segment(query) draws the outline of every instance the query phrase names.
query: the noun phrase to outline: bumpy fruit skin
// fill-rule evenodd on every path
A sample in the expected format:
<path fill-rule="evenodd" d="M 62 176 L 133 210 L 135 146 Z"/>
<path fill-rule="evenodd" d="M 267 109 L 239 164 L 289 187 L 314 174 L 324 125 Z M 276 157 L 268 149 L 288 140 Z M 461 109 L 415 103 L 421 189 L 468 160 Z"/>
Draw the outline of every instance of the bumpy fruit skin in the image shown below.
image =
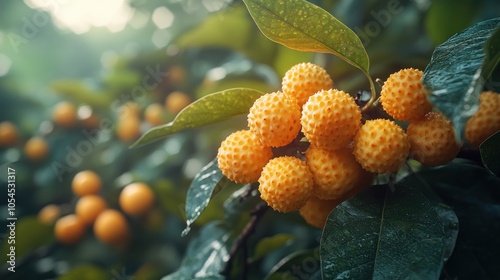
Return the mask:
<path fill-rule="evenodd" d="M 287 95 L 296 99 L 298 105 L 302 107 L 306 102 L 310 96 L 321 90 L 327 90 L 332 88 L 333 82 L 326 70 L 319 66 L 312 63 L 300 63 L 290 68 L 285 74 L 282 80 L 282 92 Z"/>
<path fill-rule="evenodd" d="M 123 211 L 128 214 L 133 215 L 141 215 L 145 214 L 150 211 L 154 203 L 154 194 L 150 187 L 146 183 L 137 182 L 136 183 L 132 183 L 124 187 L 120 194 L 119 199 L 120 206 Z"/>
<path fill-rule="evenodd" d="M 302 131 L 311 144 L 325 149 L 334 150 L 346 147 L 352 139 L 361 125 L 361 112 L 354 100 L 350 95 L 342 91 L 334 89 L 320 91 L 310 97 L 303 107 L 302 118 L 301 116 Z"/>
<path fill-rule="evenodd" d="M 53 110 L 53 114 L 52 117 L 54 122 L 63 127 L 70 127 L 74 125 L 77 121 L 77 111 L 76 107 L 72 103 L 64 101 L 57 104 L 56 105 Z"/>
<path fill-rule="evenodd" d="M 261 198 L 273 209 L 280 212 L 288 212 L 295 211 L 301 208 L 312 195 L 314 182 L 312 173 L 306 163 L 297 158 L 288 156 L 273 158 L 264 168 L 258 181 L 260 183 L 259 190 L 261 194 Z"/>
<path fill-rule="evenodd" d="M 95 195 L 87 195 L 80 198 L 77 203 L 75 207 L 75 213 L 81 220 L 87 224 L 92 224 L 99 215 L 102 212 L 107 208 L 107 204 L 101 196 Z"/>
<path fill-rule="evenodd" d="M 403 164 L 409 154 L 410 148 L 410 144 L 407 136 L 403 129 L 394 122 L 386 119 L 377 119 L 373 120 L 368 120 L 359 130 L 354 138 L 353 153 L 358 161 L 363 167 L 366 170 L 377 173 L 388 173 L 397 171 L 401 164 Z"/>
<path fill-rule="evenodd" d="M 301 115 L 300 108 L 293 99 L 288 98 L 283 92 L 274 92 L 263 95 L 255 101 L 248 114 L 248 125 L 250 129 L 260 140 L 266 146 L 276 147 L 285 146 L 294 140 L 300 130 L 300 119 Z"/>
<path fill-rule="evenodd" d="M 314 177 L 314 195 L 321 199 L 326 200 L 338 198 L 352 189 L 357 182 L 357 179 L 364 171 L 360 164 L 356 160 L 350 148 L 344 148 L 334 151 L 322 149 L 311 145 L 306 152 L 305 156 L 307 165 L 308 165 Z"/>
<path fill-rule="evenodd" d="M 240 183 L 247 183 L 256 182 L 259 178 L 263 168 L 269 161 L 273 155 L 271 148 L 263 145 L 255 135 L 248 130 L 235 131 L 222 142 L 217 154 L 218 164 L 219 168 L 226 177 L 235 182 Z"/>
<path fill-rule="evenodd" d="M 69 245 L 74 244 L 81 240 L 85 233 L 85 223 L 82 222 L 79 217 L 73 214 L 70 214 L 59 219 L 55 224 L 54 228 L 54 232 L 56 237 L 61 243 Z"/>
<path fill-rule="evenodd" d="M 9 147 L 14 145 L 17 143 L 19 136 L 18 130 L 14 124 L 8 121 L 4 121 L 0 123 L 0 147 Z"/>
<path fill-rule="evenodd" d="M 339 205 L 343 201 L 337 200 L 339 199 L 333 200 L 323 200 L 313 195 L 309 199 L 303 207 L 299 209 L 299 214 L 303 217 L 306 222 L 312 226 L 319 228 L 323 228 L 325 225 L 329 215 L 332 210 Z"/>
<path fill-rule="evenodd" d="M 455 136 L 455 131 L 450 120 L 445 117 L 440 113 L 436 112 L 429 112 L 422 120 L 411 122 L 407 129 L 407 136 L 411 146 L 410 151 L 414 158 L 414 159 L 427 166 L 436 166 L 446 164 L 456 157 L 460 149 L 460 146 L 457 142 Z"/>
<path fill-rule="evenodd" d="M 40 161 L 46 158 L 49 152 L 49 146 L 47 142 L 43 138 L 39 137 L 32 137 L 32 138 L 28 140 L 25 144 L 24 149 L 24 153 L 28 159 L 29 159 L 36 162 Z"/>
<path fill-rule="evenodd" d="M 112 245 L 122 245 L 128 240 L 129 234 L 129 227 L 127 222 L 123 214 L 116 210 L 112 209 L 107 209 L 100 214 L 96 219 L 93 227 L 96 238 L 104 243 Z"/>
<path fill-rule="evenodd" d="M 94 172 L 89 170 L 85 170 L 80 172 L 75 175 L 72 181 L 72 189 L 75 195 L 80 196 L 90 195 L 93 194 L 97 194 L 101 189 L 102 184 L 100 176 Z"/>
<path fill-rule="evenodd" d="M 382 87 L 380 98 L 381 103 L 385 111 L 391 116 L 396 119 L 409 121 L 421 119 L 432 109 L 432 104 L 428 101 L 426 92 L 421 81 L 424 72 L 411 68 L 407 68 L 391 74 Z"/>
<path fill-rule="evenodd" d="M 487 91 L 480 94 L 480 104 L 477 112 L 467 121 L 465 129 L 465 137 L 467 141 L 477 148 L 485 140 L 496 132 L 500 130 L 500 94 L 491 91 Z"/>

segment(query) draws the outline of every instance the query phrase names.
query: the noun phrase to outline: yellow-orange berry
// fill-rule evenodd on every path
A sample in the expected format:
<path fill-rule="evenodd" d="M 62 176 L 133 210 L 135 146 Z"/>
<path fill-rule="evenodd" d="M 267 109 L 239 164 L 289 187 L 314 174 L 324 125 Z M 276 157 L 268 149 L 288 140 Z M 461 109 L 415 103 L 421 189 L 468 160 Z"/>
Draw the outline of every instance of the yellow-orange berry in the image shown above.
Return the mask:
<path fill-rule="evenodd" d="M 56 221 L 56 219 L 60 216 L 61 212 L 59 206 L 58 206 L 54 204 L 49 204 L 44 207 L 40 210 L 38 214 L 38 218 L 42 223 L 47 224 L 51 224 Z"/>
<path fill-rule="evenodd" d="M 417 160 L 424 165 L 431 166 L 443 165 L 454 159 L 460 150 L 460 146 L 457 142 L 455 136 L 455 131 L 450 120 L 445 117 L 440 113 L 436 112 L 429 112 L 422 120 L 411 122 L 407 129 L 407 134 L 410 145 L 410 151 L 416 161 Z"/>
<path fill-rule="evenodd" d="M 178 91 L 174 91 L 169 94 L 165 100 L 165 106 L 168 112 L 175 115 L 191 103 L 191 98 L 185 93 Z"/>
<path fill-rule="evenodd" d="M 376 119 L 374 120 L 368 120 L 359 130 L 354 138 L 353 153 L 360 164 L 368 171 L 378 173 L 386 173 L 398 171 L 400 165 L 404 163 L 409 154 L 410 146 L 407 136 L 403 129 L 394 122 L 386 119 Z"/>
<path fill-rule="evenodd" d="M 149 123 L 156 126 L 164 123 L 163 116 L 162 117 L 163 111 L 163 106 L 157 103 L 152 103 L 154 104 L 151 104 L 147 107 L 146 108 L 144 112 L 144 119 Z"/>
<path fill-rule="evenodd" d="M 323 228 L 325 225 L 329 215 L 331 211 L 335 208 L 342 202 L 338 199 L 332 200 L 323 200 L 313 195 L 309 199 L 304 206 L 300 208 L 299 212 L 306 222 L 312 226 L 319 228 Z"/>
<path fill-rule="evenodd" d="M 295 103 L 293 99 L 289 99 L 286 95 L 281 92 L 274 92 L 263 95 L 255 101 L 248 114 L 248 125 L 250 129 L 260 140 L 265 146 L 277 147 L 284 146 L 292 142 L 298 134 L 300 130 L 300 107 Z"/>
<path fill-rule="evenodd" d="M 121 245 L 128 240 L 129 236 L 129 227 L 127 222 L 123 214 L 116 210 L 112 209 L 107 209 L 102 212 L 97 218 L 94 223 L 93 230 L 94 228 L 94 233 L 97 239 L 104 243 L 112 245 Z"/>
<path fill-rule="evenodd" d="M 417 69 L 407 68 L 408 69 L 403 69 L 390 75 L 383 85 L 380 96 L 380 101 L 385 111 L 391 116 L 396 119 L 409 121 L 421 119 L 432 109 L 432 104 L 428 101 L 426 91 L 421 82 L 423 72 Z"/>
<path fill-rule="evenodd" d="M 477 148 L 485 140 L 496 132 L 500 130 L 500 94 L 491 91 L 487 91 L 480 94 L 480 102 L 478 110 L 466 123 L 465 132 L 465 139 Z"/>
<path fill-rule="evenodd" d="M 187 75 L 186 71 L 184 67 L 180 65 L 177 65 L 170 67 L 167 74 L 168 80 L 174 85 L 176 85 L 184 83 L 186 80 Z"/>
<path fill-rule="evenodd" d="M 100 191 L 102 184 L 100 176 L 94 172 L 89 170 L 85 170 L 80 172 L 75 175 L 72 181 L 72 189 L 75 195 L 79 196 L 83 196 L 87 195 L 96 194 Z"/>
<path fill-rule="evenodd" d="M 140 136 L 141 130 L 141 122 L 139 118 L 135 117 L 127 117 L 123 118 L 120 118 L 117 125 L 116 130 L 117 135 L 119 139 L 125 142 L 130 142 L 136 139 Z"/>
<path fill-rule="evenodd" d="M 40 161 L 47 157 L 47 156 L 49 152 L 49 146 L 47 142 L 43 138 L 39 137 L 32 137 L 32 138 L 28 140 L 25 144 L 24 149 L 24 153 L 27 158 L 33 161 Z"/>
<path fill-rule="evenodd" d="M 55 224 L 54 228 L 54 232 L 56 237 L 61 243 L 69 245 L 74 244 L 81 240 L 85 233 L 85 223 L 81 221 L 79 217 L 73 214 L 70 214 L 59 219 Z"/>
<path fill-rule="evenodd" d="M 298 210 L 303 206 L 312 194 L 314 182 L 312 173 L 306 163 L 297 158 L 288 156 L 273 158 L 264 168 L 258 181 L 260 183 L 259 190 L 262 198 L 273 209 L 280 212 L 289 212 Z"/>
<path fill-rule="evenodd" d="M 321 90 L 327 90 L 332 88 L 333 82 L 326 70 L 319 66 L 312 63 L 299 63 L 288 70 L 285 74 L 282 80 L 282 89 L 283 93 L 296 99 L 298 105 L 302 107 L 306 102 L 310 96 Z"/>
<path fill-rule="evenodd" d="M 8 121 L 4 121 L 0 123 L 0 147 L 9 147 L 15 145 L 17 142 L 19 137 L 18 135 L 18 131 L 15 125 L 12 123 Z"/>
<path fill-rule="evenodd" d="M 132 215 L 141 215 L 145 214 L 150 211 L 154 203 L 154 194 L 150 187 L 146 183 L 137 182 L 136 183 L 132 183 L 124 187 L 121 192 L 119 198 L 119 203 L 122 210 L 126 213 Z"/>
<path fill-rule="evenodd" d="M 120 106 L 119 111 L 119 117 L 123 119 L 128 118 L 128 117 L 139 118 L 140 108 L 140 107 L 137 103 L 133 102 L 128 102 Z"/>
<path fill-rule="evenodd" d="M 271 148 L 263 145 L 255 135 L 248 130 L 242 130 L 233 133 L 230 135 L 222 142 L 217 154 L 218 166 L 224 175 L 231 180 L 238 183 L 247 183 L 256 182 L 259 178 L 263 168 L 273 156 Z"/>
<path fill-rule="evenodd" d="M 62 101 L 55 106 L 52 113 L 52 118 L 54 122 L 55 123 L 63 127 L 70 127 L 74 125 L 77 121 L 77 110 L 74 104 L 71 103 L 66 101 Z"/>
<path fill-rule="evenodd" d="M 328 200 L 340 197 L 352 189 L 357 182 L 357 178 L 364 172 L 362 167 L 356 160 L 351 149 L 346 147 L 338 150 L 332 151 L 319 148 L 313 145 L 311 145 L 306 152 L 305 156 L 307 165 L 308 165 L 314 177 L 314 195 L 321 199 Z"/>
<path fill-rule="evenodd" d="M 354 100 L 350 95 L 342 91 L 334 89 L 320 91 L 310 97 L 303 107 L 302 118 L 301 116 L 302 131 L 311 144 L 325 149 L 334 150 L 346 147 L 353 138 L 361 124 L 361 112 Z"/>
<path fill-rule="evenodd" d="M 80 198 L 76 204 L 75 209 L 75 213 L 81 220 L 87 224 L 92 224 L 99 215 L 102 212 L 107 208 L 107 204 L 101 196 L 95 195 L 87 195 Z"/>

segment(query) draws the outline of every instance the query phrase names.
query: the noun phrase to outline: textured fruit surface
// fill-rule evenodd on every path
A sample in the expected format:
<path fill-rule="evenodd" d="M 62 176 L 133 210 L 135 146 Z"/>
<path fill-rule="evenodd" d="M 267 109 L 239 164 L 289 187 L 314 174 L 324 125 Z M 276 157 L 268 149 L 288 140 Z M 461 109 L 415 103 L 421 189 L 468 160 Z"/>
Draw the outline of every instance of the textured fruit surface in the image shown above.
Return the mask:
<path fill-rule="evenodd" d="M 93 227 L 96 238 L 103 242 L 103 243 L 115 245 L 120 245 L 127 241 L 129 233 L 129 227 L 127 222 L 124 216 L 118 211 L 113 209 L 109 209 L 102 212 L 96 219 Z"/>
<path fill-rule="evenodd" d="M 140 136 L 141 130 L 141 122 L 139 118 L 135 117 L 125 117 L 119 119 L 118 122 L 116 129 L 116 132 L 119 139 L 125 142 L 130 142 L 136 139 Z"/>
<path fill-rule="evenodd" d="M 81 240 L 85 233 L 86 226 L 75 214 L 71 214 L 60 218 L 55 224 L 54 228 L 54 232 L 56 237 L 61 243 L 66 244 L 74 244 Z"/>
<path fill-rule="evenodd" d="M 344 148 L 333 151 L 322 149 L 311 145 L 306 152 L 305 156 L 307 165 L 308 165 L 314 177 L 314 195 L 324 200 L 337 198 L 351 190 L 357 182 L 357 179 L 364 171 L 361 166 L 356 160 L 350 148 Z"/>
<path fill-rule="evenodd" d="M 319 66 L 312 63 L 300 63 L 290 68 L 285 74 L 282 80 L 282 89 L 283 93 L 296 99 L 298 105 L 301 106 L 306 103 L 306 102 L 310 96 L 321 90 L 327 90 L 332 88 L 333 82 L 326 70 Z"/>
<path fill-rule="evenodd" d="M 72 183 L 72 189 L 75 195 L 80 196 L 90 195 L 93 194 L 97 194 L 101 189 L 102 184 L 100 176 L 94 172 L 89 170 L 85 170 L 78 173 L 74 176 Z"/>
<path fill-rule="evenodd" d="M 87 224 L 92 224 L 102 211 L 103 212 L 107 207 L 107 204 L 101 196 L 95 195 L 87 195 L 80 198 L 76 204 L 75 209 L 75 213 L 81 220 Z"/>
<path fill-rule="evenodd" d="M 311 225 L 318 228 L 323 228 L 326 222 L 331 211 L 343 201 L 337 200 L 339 199 L 333 200 L 323 200 L 313 195 L 309 199 L 304 206 L 300 208 L 299 212 L 306 222 Z"/>
<path fill-rule="evenodd" d="M 300 116 L 301 118 L 300 107 L 291 99 L 287 98 L 286 95 L 281 92 L 276 92 L 263 95 L 255 101 L 248 114 L 248 125 L 250 129 L 260 140 L 266 146 L 278 147 L 287 145 L 297 136 L 300 129 Z"/>
<path fill-rule="evenodd" d="M 273 155 L 271 148 L 263 145 L 255 135 L 248 130 L 242 130 L 233 133 L 230 135 L 222 142 L 217 154 L 218 164 L 219 168 L 226 177 L 235 182 L 240 183 L 248 183 L 255 182 L 259 179 L 262 169 L 269 161 Z"/>
<path fill-rule="evenodd" d="M 154 103 L 147 106 L 144 112 L 144 119 L 149 123 L 152 125 L 156 126 L 160 125 L 164 123 L 162 113 L 163 115 L 163 106 L 157 103 Z"/>
<path fill-rule="evenodd" d="M 46 224 L 50 224 L 54 223 L 61 213 L 59 206 L 58 206 L 54 204 L 49 204 L 44 207 L 40 210 L 38 214 L 38 218 L 42 223 Z"/>
<path fill-rule="evenodd" d="M 18 131 L 15 125 L 12 123 L 8 121 L 4 121 L 0 123 L 0 147 L 9 147 L 15 145 L 17 142 L 19 137 L 18 135 Z"/>
<path fill-rule="evenodd" d="M 436 112 L 429 112 L 422 120 L 411 122 L 407 129 L 407 136 L 411 146 L 410 151 L 414 158 L 414 159 L 427 166 L 435 166 L 445 164 L 454 159 L 460 150 L 460 146 L 456 141 L 454 128 L 450 120 L 449 120 L 440 113 Z"/>
<path fill-rule="evenodd" d="M 334 89 L 330 90 L 324 90 L 312 95 L 304 105 L 301 119 L 302 129 L 306 137 L 312 145 L 331 150 L 341 149 L 349 144 L 356 133 L 361 124 L 361 112 L 354 100 L 350 95 L 342 91 Z"/>
<path fill-rule="evenodd" d="M 165 106 L 168 112 L 169 112 L 174 115 L 178 113 L 188 105 L 191 103 L 191 99 L 188 95 L 184 93 L 179 91 L 175 91 L 175 92 L 170 93 L 165 100 Z"/>
<path fill-rule="evenodd" d="M 480 104 L 477 112 L 467 121 L 465 131 L 465 139 L 475 147 L 479 147 L 481 143 L 496 132 L 500 130 L 500 94 L 490 91 L 480 93 Z"/>
<path fill-rule="evenodd" d="M 273 209 L 280 212 L 289 212 L 298 210 L 303 206 L 312 194 L 314 185 L 313 176 L 306 163 L 295 157 L 284 156 L 275 158 L 269 161 L 269 163 L 265 166 L 259 179 L 259 190 L 262 198 Z"/>
<path fill-rule="evenodd" d="M 136 182 L 137 183 L 132 183 L 124 187 L 120 194 L 119 199 L 120 206 L 123 211 L 128 214 L 133 215 L 142 215 L 147 213 L 152 207 L 154 203 L 154 193 L 148 185 L 144 183 Z"/>
<path fill-rule="evenodd" d="M 52 115 L 53 121 L 57 124 L 64 127 L 68 127 L 72 126 L 76 123 L 77 119 L 77 111 L 76 107 L 72 103 L 64 101 L 57 104 L 56 105 L 53 110 Z"/>
<path fill-rule="evenodd" d="M 407 136 L 403 129 L 394 122 L 386 119 L 377 119 L 373 120 L 368 120 L 358 131 L 354 139 L 353 153 L 360 164 L 368 171 L 378 173 L 387 173 L 397 171 L 400 165 L 404 163 L 409 154 L 410 146 Z"/>
<path fill-rule="evenodd" d="M 386 112 L 395 119 L 408 121 L 422 119 L 432 108 L 432 104 L 428 101 L 426 92 L 421 81 L 424 72 L 411 68 L 407 68 L 391 74 L 384 84 L 381 91 L 380 100 L 383 107 Z"/>
<path fill-rule="evenodd" d="M 39 137 L 32 137 L 32 138 L 28 140 L 25 144 L 24 149 L 24 153 L 27 158 L 33 161 L 40 161 L 46 158 L 49 152 L 49 146 L 47 142 L 43 138 Z"/>

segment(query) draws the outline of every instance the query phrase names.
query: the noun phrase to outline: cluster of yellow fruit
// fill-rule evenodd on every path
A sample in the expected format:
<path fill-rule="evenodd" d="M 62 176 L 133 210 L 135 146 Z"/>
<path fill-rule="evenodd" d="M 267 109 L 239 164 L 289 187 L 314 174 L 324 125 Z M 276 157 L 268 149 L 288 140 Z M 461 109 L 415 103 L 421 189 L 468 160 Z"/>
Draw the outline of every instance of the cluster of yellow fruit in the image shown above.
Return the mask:
<path fill-rule="evenodd" d="M 355 101 L 350 95 L 340 90 L 332 89 L 333 82 L 326 70 L 312 63 L 301 63 L 288 70 L 283 78 L 281 91 L 266 94 L 255 101 L 248 114 L 248 130 L 235 131 L 222 142 L 217 155 L 219 167 L 223 174 L 236 183 L 250 183 L 258 181 L 261 198 L 277 211 L 288 212 L 299 210 L 306 222 L 317 227 L 323 227 L 330 212 L 340 203 L 361 190 L 371 185 L 375 173 L 389 173 L 397 171 L 410 155 L 423 164 L 433 166 L 447 163 L 456 156 L 460 148 L 456 142 L 452 123 L 439 113 L 433 111 L 421 82 L 422 72 L 415 69 L 404 69 L 391 75 L 384 84 L 380 100 L 385 111 L 395 119 L 410 121 L 407 133 L 391 119 L 368 120 L 362 125 L 362 113 Z M 295 148 L 296 154 L 275 157 L 272 149 L 284 146 Z M 302 137 L 300 130 L 310 144 L 303 155 L 298 147 Z"/>

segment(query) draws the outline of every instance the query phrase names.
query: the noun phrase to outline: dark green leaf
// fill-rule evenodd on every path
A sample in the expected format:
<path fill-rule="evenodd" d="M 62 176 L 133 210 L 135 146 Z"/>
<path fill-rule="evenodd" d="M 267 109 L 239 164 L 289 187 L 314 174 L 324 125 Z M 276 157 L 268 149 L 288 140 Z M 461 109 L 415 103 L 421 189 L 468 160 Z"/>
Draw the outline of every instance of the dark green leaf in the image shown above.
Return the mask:
<path fill-rule="evenodd" d="M 270 252 L 276 249 L 285 245 L 295 238 L 293 234 L 288 234 L 282 233 L 284 234 L 279 234 L 269 237 L 264 238 L 259 241 L 255 248 L 254 256 L 252 258 L 253 261 L 257 260 L 263 257 Z"/>
<path fill-rule="evenodd" d="M 487 42 L 485 47 L 486 51 L 486 61 L 483 67 L 483 77 L 489 77 L 494 70 L 500 63 L 500 28 L 497 28 L 493 33 Z"/>
<path fill-rule="evenodd" d="M 201 98 L 189 105 L 180 112 L 172 122 L 159 126 L 153 128 L 149 130 L 131 146 L 133 147 L 151 142 L 185 129 L 198 127 L 224 120 L 237 115 L 248 113 L 249 108 L 253 105 L 254 101 L 264 93 L 253 89 L 241 88 L 235 88 L 207 95 Z"/>
<path fill-rule="evenodd" d="M 479 147 L 483 164 L 487 168 L 493 173 L 498 176 L 500 176 L 500 132 L 497 132 L 484 141 Z"/>
<path fill-rule="evenodd" d="M 198 218 L 209 203 L 212 197 L 216 195 L 229 181 L 222 173 L 218 167 L 217 158 L 216 158 L 200 170 L 191 183 L 186 198 L 186 220 L 187 226 L 182 235 L 186 235 L 190 229 L 190 225 Z"/>
<path fill-rule="evenodd" d="M 462 137 L 465 124 L 468 118 L 474 114 L 477 110 L 479 102 L 479 95 L 483 88 L 484 80 L 483 66 L 488 63 L 486 55 L 485 46 L 495 30 L 500 24 L 500 18 L 490 19 L 474 25 L 467 29 L 455 35 L 436 48 L 429 63 L 424 72 L 423 83 L 429 92 L 429 99 L 445 116 L 452 120 L 457 134 L 457 138 L 462 142 Z"/>
<path fill-rule="evenodd" d="M 86 280 L 90 279 L 97 280 L 107 280 L 111 277 L 110 273 L 104 270 L 97 266 L 91 265 L 81 265 L 74 267 L 63 275 L 57 278 L 57 280 Z M 120 273 L 114 271 L 112 279 L 125 279 L 127 276 Z"/>
<path fill-rule="evenodd" d="M 281 260 L 273 267 L 269 273 L 265 278 L 265 280 L 302 279 L 321 280 L 321 275 L 317 273 L 320 269 L 319 254 L 319 247 L 314 250 L 304 250 L 295 252 L 287 256 Z"/>
<path fill-rule="evenodd" d="M 436 212 L 431 202 L 419 191 L 409 186 L 397 184 L 395 192 L 391 192 L 388 186 L 374 186 L 338 206 L 330 215 L 324 230 L 321 242 L 321 263 L 323 279 L 437 279 L 441 272 L 446 245 L 445 236 L 441 219 Z"/>

